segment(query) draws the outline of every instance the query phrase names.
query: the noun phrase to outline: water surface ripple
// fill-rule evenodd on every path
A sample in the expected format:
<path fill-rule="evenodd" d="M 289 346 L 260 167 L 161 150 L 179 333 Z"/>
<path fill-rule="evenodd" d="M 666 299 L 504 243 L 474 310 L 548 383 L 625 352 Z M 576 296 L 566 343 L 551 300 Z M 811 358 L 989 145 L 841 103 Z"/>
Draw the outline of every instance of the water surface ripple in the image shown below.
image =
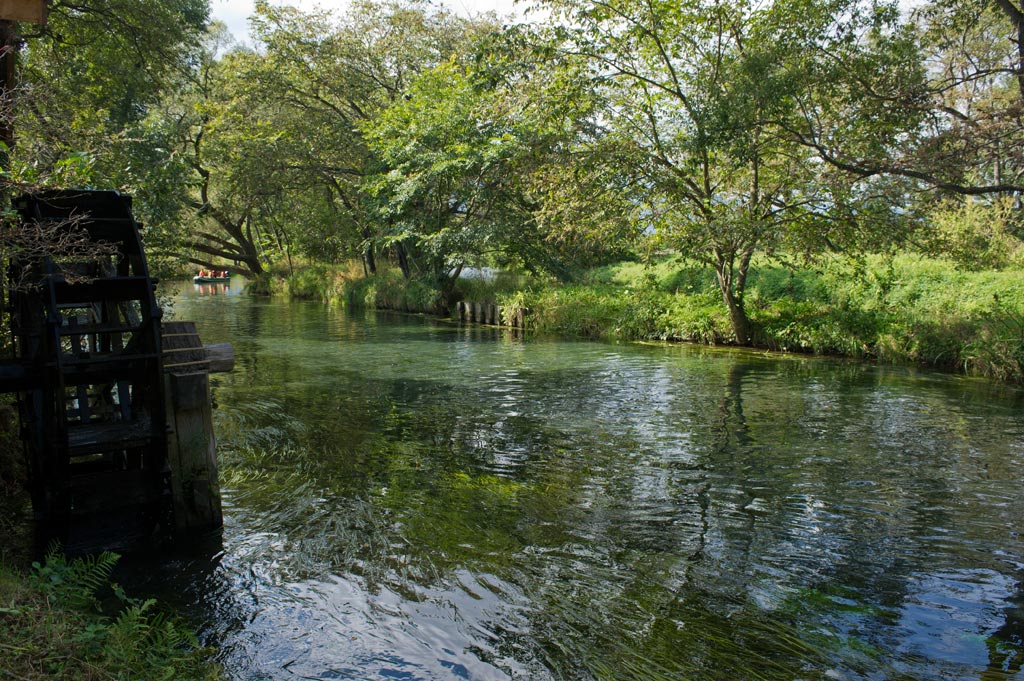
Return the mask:
<path fill-rule="evenodd" d="M 508 332 L 463 328 L 414 316 L 344 312 L 334 308 L 233 295 L 200 296 L 188 285 L 174 298 L 174 317 L 196 320 L 206 342 L 233 341 L 237 369 L 213 378 L 226 519 L 223 536 L 173 556 L 129 561 L 135 586 L 184 607 L 236 679 L 1020 679 L 1024 656 L 1024 416 L 1020 392 L 958 377 L 827 360 L 679 346 L 614 345 L 512 337 Z"/>

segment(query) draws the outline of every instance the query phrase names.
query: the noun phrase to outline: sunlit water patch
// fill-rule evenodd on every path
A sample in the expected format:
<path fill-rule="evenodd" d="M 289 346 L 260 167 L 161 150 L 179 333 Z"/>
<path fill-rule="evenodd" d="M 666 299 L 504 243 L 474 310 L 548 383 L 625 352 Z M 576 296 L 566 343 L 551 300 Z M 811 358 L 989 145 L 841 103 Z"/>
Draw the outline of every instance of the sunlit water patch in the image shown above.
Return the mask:
<path fill-rule="evenodd" d="M 184 607 L 235 679 L 398 679 L 1002 679 L 1019 677 L 1024 657 L 1024 417 L 1017 391 L 951 376 L 817 359 L 677 346 L 615 345 L 536 339 L 409 316 L 346 312 L 327 306 L 234 296 L 199 296 L 187 288 L 175 298 L 174 316 L 197 321 L 205 342 L 232 341 L 238 359 L 233 374 L 213 376 L 226 520 L 223 536 L 177 554 L 128 562 L 135 585 Z"/>

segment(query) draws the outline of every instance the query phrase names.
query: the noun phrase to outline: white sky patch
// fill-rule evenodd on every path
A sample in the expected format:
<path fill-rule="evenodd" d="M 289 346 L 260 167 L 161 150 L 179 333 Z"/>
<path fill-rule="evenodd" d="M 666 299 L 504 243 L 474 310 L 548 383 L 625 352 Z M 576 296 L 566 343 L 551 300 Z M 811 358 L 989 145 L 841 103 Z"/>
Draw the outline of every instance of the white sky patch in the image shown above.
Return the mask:
<path fill-rule="evenodd" d="M 254 10 L 254 0 L 211 0 L 211 18 L 224 23 L 235 39 L 241 42 L 247 42 L 248 32 L 247 20 Z M 445 6 L 457 14 L 468 18 L 491 10 L 503 17 L 515 15 L 520 17 L 527 3 L 517 3 L 513 0 L 440 0 L 437 4 Z M 340 14 L 349 6 L 349 0 L 291 0 L 287 2 L 275 2 L 271 4 L 292 6 L 309 12 L 318 8 L 335 12 Z"/>

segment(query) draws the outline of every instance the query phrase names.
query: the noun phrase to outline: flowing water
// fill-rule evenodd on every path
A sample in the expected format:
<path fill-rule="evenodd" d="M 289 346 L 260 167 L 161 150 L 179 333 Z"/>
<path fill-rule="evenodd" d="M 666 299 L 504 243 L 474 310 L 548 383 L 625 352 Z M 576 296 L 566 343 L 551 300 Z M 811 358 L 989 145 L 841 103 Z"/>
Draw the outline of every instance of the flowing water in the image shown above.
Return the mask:
<path fill-rule="evenodd" d="M 196 320 L 205 342 L 233 342 L 236 371 L 212 377 L 222 468 L 224 535 L 174 555 L 130 561 L 132 589 L 170 602 L 188 613 L 234 679 L 1024 679 L 1024 402 L 1018 391 L 960 377 L 848 362 L 670 345 L 621 345 L 516 337 L 506 330 L 463 328 L 438 320 L 247 297 L 222 288 L 197 290 L 189 283 L 174 296 L 173 318 Z"/>

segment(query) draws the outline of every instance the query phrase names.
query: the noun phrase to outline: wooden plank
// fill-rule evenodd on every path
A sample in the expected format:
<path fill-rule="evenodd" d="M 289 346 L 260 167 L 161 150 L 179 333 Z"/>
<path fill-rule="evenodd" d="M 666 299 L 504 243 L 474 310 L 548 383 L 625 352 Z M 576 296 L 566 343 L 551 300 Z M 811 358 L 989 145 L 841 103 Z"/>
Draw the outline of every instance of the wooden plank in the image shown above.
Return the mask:
<path fill-rule="evenodd" d="M 234 368 L 235 361 L 233 347 L 231 343 L 217 343 L 204 346 L 206 357 L 209 362 L 209 371 L 212 373 L 230 373 Z"/>
<path fill-rule="evenodd" d="M 112 422 L 76 425 L 68 429 L 68 443 L 71 455 L 80 455 L 143 446 L 151 442 L 153 436 L 151 422 L 147 417 L 133 423 Z"/>
<path fill-rule="evenodd" d="M 196 367 L 201 367 L 200 363 L 205 363 L 206 355 L 204 350 L 194 322 L 186 321 L 164 322 L 161 326 L 162 347 L 164 354 L 164 372 L 173 371 L 178 367 L 188 366 L 190 371 L 194 371 Z"/>
<path fill-rule="evenodd" d="M 191 374 L 173 374 L 166 384 L 169 421 L 174 425 L 168 439 L 175 522 L 178 532 L 219 527 L 222 523 L 222 516 L 215 442 L 208 388 L 208 376 L 204 371 Z"/>
<path fill-rule="evenodd" d="M 47 11 L 47 0 L 0 0 L 0 20 L 11 21 L 20 21 L 41 24 L 46 23 Z"/>

